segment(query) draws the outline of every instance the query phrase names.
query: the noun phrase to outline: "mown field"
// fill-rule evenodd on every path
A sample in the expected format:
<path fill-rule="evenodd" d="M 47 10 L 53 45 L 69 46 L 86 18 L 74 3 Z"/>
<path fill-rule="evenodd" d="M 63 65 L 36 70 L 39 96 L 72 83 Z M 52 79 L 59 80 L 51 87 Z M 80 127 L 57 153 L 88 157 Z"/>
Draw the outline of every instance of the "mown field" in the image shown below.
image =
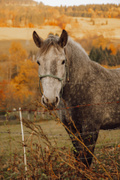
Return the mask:
<path fill-rule="evenodd" d="M 34 30 L 38 32 L 38 33 L 43 39 L 47 37 L 50 32 L 51 34 L 51 32 L 55 34 L 56 33 L 60 34 L 61 30 L 59 27 L 48 26 L 45 26 L 41 27 L 41 29 L 35 28 L 6 28 L 0 27 L 0 54 L 7 54 L 8 56 L 9 52 L 9 49 L 11 45 L 12 42 L 18 42 L 22 44 L 23 48 L 25 48 L 29 54 L 30 51 L 34 51 L 33 52 L 38 50 L 34 43 L 32 38 L 32 34 Z"/>
<path fill-rule="evenodd" d="M 75 175 L 76 171 L 71 165 L 70 158 L 72 159 L 73 155 L 71 155 L 73 148 L 69 137 L 61 123 L 53 120 L 44 121 L 36 123 L 28 128 L 24 125 L 25 140 L 27 156 L 28 172 L 27 176 L 31 179 L 32 176 L 38 177 L 41 179 L 50 179 L 52 176 L 52 179 L 58 179 L 58 174 L 61 174 L 61 179 L 70 179 L 69 171 L 71 171 L 72 177 L 77 177 L 80 175 Z M 2 179 L 21 178 L 25 177 L 24 165 L 23 156 L 23 149 L 20 124 L 12 125 L 5 123 L 5 125 L 0 126 L 0 169 L 0 178 Z M 109 176 L 114 179 L 119 179 L 120 173 L 120 130 L 115 130 L 101 130 L 98 138 L 95 151 L 95 155 L 98 161 L 94 158 L 93 162 L 89 171 L 88 170 L 84 171 L 87 172 L 89 179 L 95 179 L 97 172 L 98 180 L 101 173 L 106 180 Z M 52 159 L 48 161 L 48 155 Z M 50 166 L 52 166 L 52 170 L 50 170 Z M 70 156 L 69 160 L 66 158 Z M 58 156 L 58 153 L 62 154 Z M 41 127 L 39 130 L 39 126 Z M 60 158 L 63 157 L 63 159 Z"/>
<path fill-rule="evenodd" d="M 118 45 L 119 45 L 120 39 L 120 19 L 114 18 L 91 18 L 75 17 L 71 17 L 71 21 L 66 22 L 66 24 L 65 28 L 69 33 L 70 36 L 74 39 L 81 39 L 83 38 L 88 39 L 95 36 L 103 36 L 111 41 L 115 46 Z M 44 39 L 48 36 L 49 33 L 57 34 L 60 35 L 62 30 L 61 29 L 61 28 L 57 26 L 53 26 L 45 25 L 46 26 L 42 26 L 39 28 L 16 28 L 0 27 L 0 54 L 6 53 L 7 55 L 12 41 L 19 41 L 28 52 L 32 50 L 32 51 L 36 51 L 37 49 L 34 44 L 32 38 L 32 34 L 34 30 Z M 94 21 L 94 25 L 93 23 Z"/>

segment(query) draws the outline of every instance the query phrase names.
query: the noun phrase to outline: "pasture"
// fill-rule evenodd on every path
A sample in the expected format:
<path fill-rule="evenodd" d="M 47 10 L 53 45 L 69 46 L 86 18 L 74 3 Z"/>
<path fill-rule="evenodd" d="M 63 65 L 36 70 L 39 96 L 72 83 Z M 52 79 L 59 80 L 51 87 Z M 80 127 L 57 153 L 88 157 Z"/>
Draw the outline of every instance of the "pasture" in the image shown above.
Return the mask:
<path fill-rule="evenodd" d="M 72 144 L 68 135 L 64 128 L 59 121 L 55 120 L 48 120 L 40 122 L 33 123 L 27 128 L 26 121 L 24 127 L 25 139 L 25 143 L 27 154 L 27 166 L 28 168 L 27 177 L 31 179 L 34 177 L 42 179 L 70 179 L 71 176 L 73 179 L 79 177 L 77 170 L 74 169 L 75 163 L 71 162 L 73 158 L 72 152 L 73 148 Z M 96 177 L 106 179 L 110 177 L 114 179 L 119 179 L 120 173 L 120 130 L 116 129 L 117 130 L 101 130 L 97 141 L 95 151 L 95 155 L 100 163 L 100 165 L 94 157 L 94 159 L 92 164 L 90 170 L 86 169 L 85 172 L 83 170 L 83 178 L 88 177 L 88 179 L 95 179 Z M 21 178 L 25 179 L 25 174 L 23 156 L 23 149 L 20 124 L 13 125 L 7 124 L 0 126 L 0 171 L 0 178 L 2 179 Z M 39 129 L 38 133 L 32 129 Z M 102 170 L 104 166 L 105 170 Z"/>
<path fill-rule="evenodd" d="M 89 18 L 77 17 L 78 18 L 73 17 L 72 19 L 71 17 L 71 23 L 66 24 L 66 25 L 65 29 L 68 31 L 70 36 L 75 39 L 89 38 L 96 35 L 98 36 L 102 35 L 106 38 L 111 40 L 111 44 L 112 42 L 115 46 L 119 44 L 120 36 L 119 32 L 120 30 L 120 20 L 116 18 L 91 18 L 93 19 Z M 11 43 L 11 42 L 16 41 L 18 42 L 19 41 L 28 52 L 32 50 L 32 51 L 36 51 L 37 49 L 33 44 L 32 37 L 32 33 L 34 30 L 38 32 L 42 37 L 44 40 L 48 35 L 48 33 L 60 34 L 61 32 L 61 28 L 57 26 L 42 26 L 38 28 L 12 28 L 0 27 L 0 47 L 2 47 L 0 50 L 0 52 L 1 54 L 8 53 Z M 94 24 L 93 26 L 93 22 L 94 20 Z M 77 26 L 76 24 L 77 21 Z M 107 25 L 106 23 L 107 21 Z"/>
<path fill-rule="evenodd" d="M 30 123 L 30 126 L 28 127 L 29 122 L 27 119 L 24 123 L 25 143 L 27 159 L 27 166 L 28 170 L 27 173 L 25 172 L 23 154 L 23 148 L 20 125 L 19 120 L 9 122 L 4 120 L 4 126 L 0 121 L 0 179 L 25 179 L 26 177 L 29 179 L 63 179 L 67 180 L 72 179 L 89 179 L 93 180 L 100 179 L 113 179 L 117 180 L 120 179 L 120 129 L 110 130 L 100 130 L 99 136 L 96 145 L 95 152 L 95 156 L 92 163 L 90 169 L 84 167 L 84 165 L 75 161 L 73 153 L 74 149 L 72 145 L 71 141 L 67 133 L 61 123 L 57 120 L 45 120 L 38 118 L 37 121 L 39 122 Z M 71 26 L 67 25 L 70 36 L 74 39 L 79 38 L 93 36 L 97 33 L 97 35 L 104 35 L 105 38 L 109 38 L 114 45 L 119 45 L 120 34 L 119 33 L 120 26 L 119 19 L 96 18 L 92 20 L 89 18 L 73 18 L 72 25 Z M 59 27 L 53 26 L 43 26 L 39 28 L 0 28 L 0 54 L 5 54 L 9 55 L 9 49 L 13 41 L 19 41 L 22 45 L 28 52 L 37 50 L 32 40 L 32 33 L 34 29 L 41 35 L 43 39 L 47 37 L 48 33 L 60 34 L 61 30 Z M 4 67 L 5 62 L 1 62 L 1 67 Z M 77 26 L 73 26 L 76 25 L 73 22 L 77 22 Z M 93 26 L 93 20 L 96 22 Z M 109 23 L 105 25 L 106 21 Z M 33 115 L 31 119 L 33 120 Z"/>

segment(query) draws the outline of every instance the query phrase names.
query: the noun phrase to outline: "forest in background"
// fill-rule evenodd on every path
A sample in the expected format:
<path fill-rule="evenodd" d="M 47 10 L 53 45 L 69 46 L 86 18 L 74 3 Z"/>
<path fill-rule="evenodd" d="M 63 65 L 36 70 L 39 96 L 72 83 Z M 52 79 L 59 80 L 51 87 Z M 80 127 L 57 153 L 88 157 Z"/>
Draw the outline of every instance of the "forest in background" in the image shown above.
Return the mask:
<path fill-rule="evenodd" d="M 22 46 L 21 43 L 17 42 L 13 42 L 10 47 L 9 50 L 9 55 L 1 54 L 0 57 L 0 114 L 2 114 L 7 113 L 5 112 L 14 108 L 19 109 L 17 108 L 22 107 L 24 109 L 29 106 L 31 110 L 37 107 L 38 103 L 37 101 L 41 95 L 39 89 L 38 67 L 37 63 L 34 60 L 32 54 L 30 57 L 31 51 L 30 55 Z M 118 65 L 115 67 L 120 67 L 120 51 L 116 49 L 112 44 L 109 48 L 107 48 L 103 49 L 102 46 L 98 47 L 93 47 L 90 52 L 89 55 L 91 59 L 106 66 L 108 68 L 109 66 L 113 66 Z"/>
<path fill-rule="evenodd" d="M 77 17 L 90 17 L 90 23 L 94 26 L 96 22 L 94 18 L 120 18 L 120 5 L 109 4 L 105 5 L 98 5 L 74 6 L 68 7 L 64 6 L 58 7 L 54 7 L 46 6 L 42 3 L 37 3 L 31 0 L 0 0 L 0 27 L 5 27 L 12 28 L 10 27 L 27 28 L 41 28 L 41 26 L 57 26 L 62 29 L 68 27 L 72 24 L 73 27 L 77 29 L 79 27 L 79 23 Z M 0 53 L 0 114 L 14 108 L 18 109 L 20 107 L 25 108 L 29 104 L 31 109 L 33 104 L 37 105 L 36 104 L 36 100 L 40 95 L 38 87 L 39 78 L 38 77 L 38 67 L 35 61 L 35 52 L 31 51 L 26 51 L 20 42 L 12 42 L 9 48 L 9 53 Z M 86 35 L 84 38 L 74 37 L 74 40 L 81 44 L 89 54 L 90 58 L 95 61 L 103 65 L 110 66 L 120 65 L 120 44 L 116 45 L 112 43 L 110 39 L 106 38 L 102 35 L 98 35 Z M 104 24 L 101 22 L 100 26 L 108 26 L 108 20 L 106 20 Z M 68 29 L 68 31 L 71 37 L 72 33 Z"/>
<path fill-rule="evenodd" d="M 35 97 L 37 96 L 38 82 L 38 76 L 37 67 L 38 69 L 37 63 L 36 63 L 28 57 L 28 55 L 26 51 L 19 42 L 13 42 L 10 47 L 9 50 L 9 56 L 8 56 L 4 54 L 0 56 L 0 104 L 0 110 L 2 110 L 4 115 L 4 111 L 9 110 L 13 108 L 17 108 L 16 109 L 20 107 L 25 108 L 29 103 L 34 104 Z"/>
<path fill-rule="evenodd" d="M 87 17 L 96 18 L 100 17 L 101 18 L 120 18 L 120 4 L 118 5 L 113 4 L 91 5 L 70 6 L 69 7 L 63 6 L 57 7 L 45 6 L 42 2 L 38 3 L 34 1 L 30 0 L 18 0 L 20 1 L 14 0 L 0 0 L 0 27 L 38 27 L 44 24 L 55 25 L 62 27 L 64 23 L 65 23 L 63 19 L 63 15 L 73 17 Z"/>

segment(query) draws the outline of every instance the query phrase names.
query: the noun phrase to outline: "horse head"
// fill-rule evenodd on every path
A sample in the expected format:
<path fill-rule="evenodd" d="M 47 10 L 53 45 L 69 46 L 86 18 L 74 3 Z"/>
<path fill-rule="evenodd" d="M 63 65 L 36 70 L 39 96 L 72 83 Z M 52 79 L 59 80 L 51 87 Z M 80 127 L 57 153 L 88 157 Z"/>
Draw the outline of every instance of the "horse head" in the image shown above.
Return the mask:
<path fill-rule="evenodd" d="M 49 109 L 53 109 L 57 107 L 60 101 L 61 93 L 65 84 L 66 80 L 66 76 L 67 74 L 66 69 L 66 65 L 67 61 L 66 58 L 65 47 L 67 43 L 68 39 L 68 35 L 66 31 L 64 30 L 63 30 L 61 35 L 60 38 L 57 36 L 49 35 L 47 39 L 45 40 L 43 40 L 34 30 L 33 35 L 33 39 L 36 45 L 39 49 L 39 51 L 37 57 L 37 62 L 39 66 L 39 70 L 38 70 L 41 86 L 42 84 L 42 90 L 41 95 L 42 93 L 41 101 L 43 105 Z M 41 92 L 41 87 L 40 90 Z"/>

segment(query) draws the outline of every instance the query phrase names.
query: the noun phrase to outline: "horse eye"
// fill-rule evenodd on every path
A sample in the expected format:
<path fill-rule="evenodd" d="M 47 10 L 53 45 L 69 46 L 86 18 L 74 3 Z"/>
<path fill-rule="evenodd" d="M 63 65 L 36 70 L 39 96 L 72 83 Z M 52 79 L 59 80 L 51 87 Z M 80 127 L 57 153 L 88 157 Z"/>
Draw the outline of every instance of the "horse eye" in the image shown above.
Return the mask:
<path fill-rule="evenodd" d="M 64 61 L 63 59 L 62 64 L 65 64 L 65 60 Z"/>
<path fill-rule="evenodd" d="M 41 62 L 37 61 L 37 64 L 40 65 L 40 63 Z"/>

